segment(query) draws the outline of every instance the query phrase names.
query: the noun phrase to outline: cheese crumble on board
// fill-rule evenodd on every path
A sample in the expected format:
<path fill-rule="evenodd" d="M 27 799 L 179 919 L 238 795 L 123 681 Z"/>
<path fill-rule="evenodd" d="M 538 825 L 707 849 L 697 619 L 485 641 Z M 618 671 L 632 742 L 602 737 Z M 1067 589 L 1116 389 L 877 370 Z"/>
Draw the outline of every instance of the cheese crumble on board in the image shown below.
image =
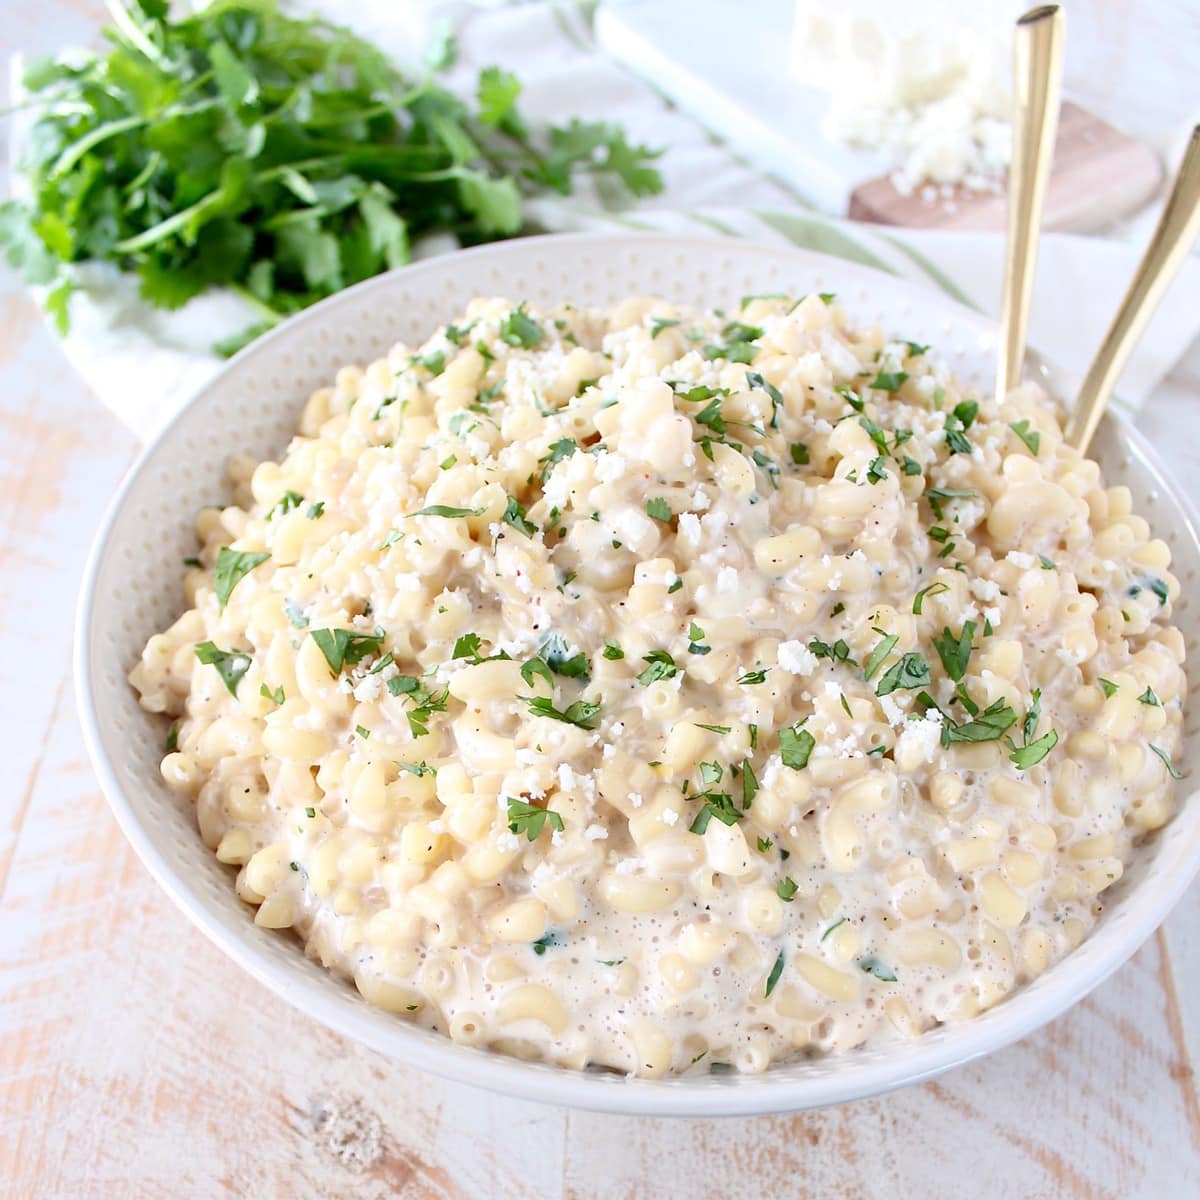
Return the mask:
<path fill-rule="evenodd" d="M 365 370 L 350 366 L 310 399 L 279 462 L 230 461 L 234 503 L 199 514 L 199 555 L 185 577 L 189 611 L 149 641 L 130 677 L 145 709 L 172 717 L 162 774 L 196 809 L 199 829 L 263 927 L 295 930 L 311 957 L 352 980 L 368 1001 L 461 1042 L 577 1068 L 593 1065 L 648 1076 L 728 1065 L 751 1072 L 800 1053 L 835 1052 L 973 1017 L 1052 965 L 1085 937 L 1140 840 L 1169 820 L 1185 683 L 1169 551 L 1095 466 L 1064 444 L 1054 406 L 1033 386 L 998 401 L 966 391 L 924 345 L 852 326 L 834 295 L 732 298 L 725 312 L 697 312 L 641 297 L 602 311 L 481 299 L 419 347 L 400 346 Z"/>

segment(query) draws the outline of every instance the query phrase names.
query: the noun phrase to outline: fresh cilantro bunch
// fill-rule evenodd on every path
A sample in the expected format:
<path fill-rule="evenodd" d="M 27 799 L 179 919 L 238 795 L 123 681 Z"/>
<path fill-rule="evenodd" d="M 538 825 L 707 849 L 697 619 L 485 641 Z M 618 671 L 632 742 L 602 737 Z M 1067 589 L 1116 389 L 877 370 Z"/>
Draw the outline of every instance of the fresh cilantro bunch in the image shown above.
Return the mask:
<path fill-rule="evenodd" d="M 195 15 L 172 20 L 166 0 L 108 0 L 114 27 L 105 31 L 112 48 L 79 64 L 32 63 L 24 81 L 41 113 L 34 126 L 26 164 L 32 199 L 0 205 L 0 247 L 31 282 L 50 285 L 46 303 L 60 330 L 67 330 L 73 262 L 102 259 L 139 274 L 145 300 L 174 309 L 211 286 L 230 285 L 255 304 L 263 320 L 226 351 L 322 297 L 408 260 L 411 241 L 424 234 L 447 230 L 469 245 L 514 234 L 522 227 L 522 195 L 549 188 L 568 195 L 576 172 L 609 172 L 637 196 L 661 191 L 661 178 L 650 164 L 659 152 L 628 143 L 619 127 L 574 120 L 534 136 L 515 106 L 522 86 L 514 75 L 494 66 L 480 72 L 474 105 L 465 103 L 429 79 L 410 80 L 371 44 L 328 22 L 284 16 L 273 0 L 219 0 Z M 439 68 L 453 60 L 453 42 L 443 37 L 427 61 Z"/>

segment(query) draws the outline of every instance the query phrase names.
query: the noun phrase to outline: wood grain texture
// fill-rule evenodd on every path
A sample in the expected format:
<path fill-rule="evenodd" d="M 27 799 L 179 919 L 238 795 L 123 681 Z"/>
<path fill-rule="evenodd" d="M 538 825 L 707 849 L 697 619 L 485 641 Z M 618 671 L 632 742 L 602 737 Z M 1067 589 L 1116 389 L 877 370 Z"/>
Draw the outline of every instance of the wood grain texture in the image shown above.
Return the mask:
<path fill-rule="evenodd" d="M 337 1197 L 349 1200 L 633 1200 L 797 1197 L 843 1200 L 932 1200 L 961 1195 L 977 1200 L 1187 1200 L 1200 1194 L 1200 1112 L 1193 1064 L 1200 1045 L 1200 888 L 1193 887 L 1161 932 L 1091 998 L 1023 1043 L 917 1089 L 818 1113 L 748 1120 L 680 1121 L 604 1117 L 515 1102 L 418 1073 L 339 1038 L 294 1010 L 229 964 L 169 903 L 134 857 L 103 802 L 81 745 L 69 669 L 69 630 L 81 566 L 96 523 L 133 453 L 133 439 L 87 395 L 15 283 L 0 280 L 0 685 L 6 777 L 0 792 L 0 1200 Z M 1181 478 L 1200 479 L 1199 353 L 1174 376 L 1140 420 Z M 6 10 L 0 25 L 0 70 L 13 48 L 37 53 L 85 34 L 100 19 L 100 0 L 53 0 Z"/>

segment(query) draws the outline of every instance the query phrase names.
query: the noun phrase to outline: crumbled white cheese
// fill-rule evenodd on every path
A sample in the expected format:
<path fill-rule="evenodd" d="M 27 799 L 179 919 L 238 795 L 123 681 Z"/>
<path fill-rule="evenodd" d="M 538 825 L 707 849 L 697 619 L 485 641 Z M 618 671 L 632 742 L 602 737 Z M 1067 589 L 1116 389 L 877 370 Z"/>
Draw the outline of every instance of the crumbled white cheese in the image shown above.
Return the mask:
<path fill-rule="evenodd" d="M 1001 593 L 999 585 L 993 580 L 980 577 L 971 579 L 969 586 L 972 593 L 977 599 L 984 601 L 999 599 Z"/>
<path fill-rule="evenodd" d="M 701 527 L 699 518 L 693 513 L 685 512 L 680 514 L 678 521 L 679 535 L 682 540 L 698 544 L 701 536 Z"/>
<path fill-rule="evenodd" d="M 595 823 L 586 827 L 584 834 L 586 840 L 591 841 L 606 840 L 609 835 L 608 830 L 605 826 Z"/>
<path fill-rule="evenodd" d="M 777 649 L 777 660 L 778 666 L 792 675 L 801 676 L 810 675 L 817 667 L 818 661 L 815 655 L 799 640 L 790 640 L 780 643 Z"/>
<path fill-rule="evenodd" d="M 738 582 L 738 572 L 731 566 L 726 565 L 719 569 L 717 577 L 717 592 L 731 593 L 737 590 Z"/>
<path fill-rule="evenodd" d="M 1024 569 L 1031 569 L 1035 564 L 1036 560 L 1033 555 L 1023 552 L 1014 550 L 1007 553 L 1007 560 L 1019 568 Z"/>
<path fill-rule="evenodd" d="M 910 745 L 918 752 L 925 763 L 931 763 L 940 746 L 942 719 L 941 713 L 932 708 L 923 719 L 907 722 L 903 731 L 897 740 L 897 757 L 904 755 Z"/>
<path fill-rule="evenodd" d="M 603 483 L 614 482 L 621 478 L 626 469 L 626 460 L 620 455 L 602 451 L 596 456 L 595 471 L 595 477 L 598 482 Z"/>

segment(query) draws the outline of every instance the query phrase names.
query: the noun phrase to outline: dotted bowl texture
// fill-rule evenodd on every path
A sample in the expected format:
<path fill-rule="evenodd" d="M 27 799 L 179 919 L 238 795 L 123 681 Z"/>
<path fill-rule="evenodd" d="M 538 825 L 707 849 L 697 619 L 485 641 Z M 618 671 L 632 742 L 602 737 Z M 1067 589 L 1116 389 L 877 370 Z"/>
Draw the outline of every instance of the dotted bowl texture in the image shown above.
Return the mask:
<path fill-rule="evenodd" d="M 308 395 L 347 363 L 366 364 L 400 340 L 416 345 L 480 294 L 547 306 L 565 300 L 602 307 L 634 294 L 657 294 L 683 304 L 734 308 L 743 294 L 835 291 L 855 325 L 878 323 L 888 335 L 924 341 L 962 378 L 988 391 L 994 375 L 994 323 L 938 293 L 854 264 L 808 252 L 756 246 L 739 241 L 625 234 L 521 239 L 422 262 L 354 287 L 298 315 L 242 352 L 195 397 L 142 455 L 109 510 L 92 552 L 78 609 L 76 659 L 79 707 L 92 760 L 117 819 L 149 870 L 190 919 L 252 976 L 325 1025 L 405 1063 L 521 1098 L 611 1112 L 708 1116 L 794 1110 L 861 1098 L 923 1079 L 1010 1043 L 1063 1012 L 1126 960 L 1161 921 L 1195 874 L 1200 844 L 1200 795 L 1181 783 L 1177 817 L 1141 848 L 1089 939 L 1040 978 L 972 1022 L 938 1028 L 914 1042 L 877 1045 L 836 1057 L 802 1058 L 759 1075 L 711 1074 L 651 1082 L 527 1063 L 461 1046 L 368 1006 L 351 986 L 306 959 L 296 938 L 254 927 L 251 909 L 236 899 L 231 871 L 217 863 L 198 837 L 192 809 L 170 793 L 158 774 L 166 723 L 141 711 L 125 678 L 149 635 L 169 624 L 184 607 L 180 560 L 195 550 L 194 517 L 201 506 L 229 501 L 223 466 L 234 452 L 276 459 L 287 445 Z M 1170 545 L 1186 598 L 1200 573 L 1200 548 L 1187 505 L 1130 426 L 1110 415 L 1102 425 L 1093 449 L 1109 484 L 1127 484 L 1138 510 Z M 1174 610 L 1187 642 L 1193 681 L 1181 766 L 1190 781 L 1200 768 L 1198 608 L 1184 597 Z M 1038 366 L 1052 388 L 1067 395 L 1053 371 Z"/>

